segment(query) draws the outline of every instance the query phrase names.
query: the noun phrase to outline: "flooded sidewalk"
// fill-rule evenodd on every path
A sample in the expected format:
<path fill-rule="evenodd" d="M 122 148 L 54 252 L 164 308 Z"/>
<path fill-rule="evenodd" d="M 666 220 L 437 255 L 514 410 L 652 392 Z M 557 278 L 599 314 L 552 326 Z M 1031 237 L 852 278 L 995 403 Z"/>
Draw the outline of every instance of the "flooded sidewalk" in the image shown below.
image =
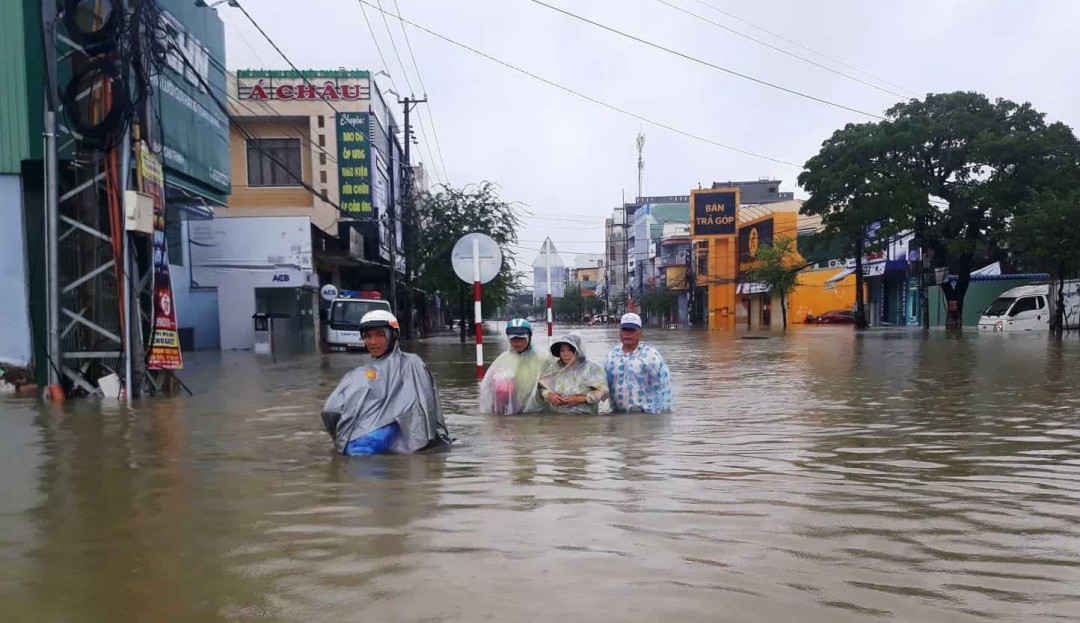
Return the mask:
<path fill-rule="evenodd" d="M 243 352 L 186 354 L 183 379 L 196 395 L 136 402 L 71 401 L 60 407 L 0 396 L 0 609 L 10 621 L 537 621 L 541 620 L 682 621 L 908 621 L 1071 620 L 1080 617 L 1080 342 L 1050 343 L 1044 336 L 967 334 L 961 339 L 912 331 L 853 332 L 849 327 L 807 327 L 757 340 L 742 334 L 647 330 L 644 339 L 661 349 L 672 371 L 676 409 L 669 415 L 491 417 L 477 413 L 472 346 L 445 335 L 405 347 L 425 358 L 437 379 L 448 425 L 458 443 L 448 455 L 337 457 L 318 417 L 322 401 L 361 356 L 345 353 L 273 360 Z M 600 360 L 618 342 L 614 328 L 581 328 L 587 351 Z M 503 345 L 486 344 L 488 362 Z"/>

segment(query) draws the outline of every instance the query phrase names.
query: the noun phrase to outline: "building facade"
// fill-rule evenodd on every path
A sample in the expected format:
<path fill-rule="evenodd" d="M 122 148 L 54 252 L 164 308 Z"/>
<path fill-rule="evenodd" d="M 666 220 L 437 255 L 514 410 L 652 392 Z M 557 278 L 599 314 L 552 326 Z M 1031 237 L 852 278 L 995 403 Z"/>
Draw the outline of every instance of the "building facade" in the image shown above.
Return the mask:
<path fill-rule="evenodd" d="M 362 70 L 312 70 L 308 71 L 240 70 L 229 78 L 232 195 L 215 220 L 185 229 L 192 250 L 191 281 L 197 291 L 216 294 L 217 344 L 224 349 L 245 349 L 254 346 L 252 314 L 265 312 L 274 316 L 275 343 L 307 351 L 317 345 L 320 308 L 324 307 L 316 295 L 322 285 L 333 284 L 340 290 L 376 292 L 389 299 L 392 277 L 400 281 L 404 272 L 403 236 L 400 204 L 403 158 L 397 135 L 397 124 L 369 72 Z M 197 305 L 204 322 L 194 333 L 214 333 L 213 314 Z"/>
<path fill-rule="evenodd" d="M 625 311 L 627 276 L 626 216 L 624 207 L 620 206 L 614 209 L 611 216 L 605 219 L 605 254 L 602 290 L 602 295 L 605 302 L 605 308 L 609 314 L 620 314 Z"/>

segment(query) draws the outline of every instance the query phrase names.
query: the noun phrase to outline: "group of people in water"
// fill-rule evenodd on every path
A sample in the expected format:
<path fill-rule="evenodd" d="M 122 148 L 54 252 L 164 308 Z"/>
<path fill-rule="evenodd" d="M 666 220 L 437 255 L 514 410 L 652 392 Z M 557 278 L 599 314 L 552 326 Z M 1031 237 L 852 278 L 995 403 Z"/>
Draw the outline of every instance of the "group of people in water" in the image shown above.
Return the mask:
<path fill-rule="evenodd" d="M 597 414 L 606 399 L 613 413 L 640 412 L 654 414 L 670 410 L 672 397 L 669 371 L 660 351 L 642 341 L 642 319 L 635 313 L 626 313 L 620 320 L 620 345 L 611 350 L 604 365 L 587 357 L 580 336 L 572 333 L 551 342 L 547 353 L 534 348 L 531 324 L 525 319 L 512 319 L 505 329 L 510 348 L 494 361 L 481 382 L 479 402 L 482 412 L 498 415 L 536 413 Z M 399 324 L 389 311 L 375 310 L 362 317 L 360 329 L 371 360 L 347 373 L 327 399 L 322 412 L 323 424 L 341 454 L 411 453 L 448 447 L 451 440 L 440 408 L 435 381 L 420 357 L 399 350 Z"/>

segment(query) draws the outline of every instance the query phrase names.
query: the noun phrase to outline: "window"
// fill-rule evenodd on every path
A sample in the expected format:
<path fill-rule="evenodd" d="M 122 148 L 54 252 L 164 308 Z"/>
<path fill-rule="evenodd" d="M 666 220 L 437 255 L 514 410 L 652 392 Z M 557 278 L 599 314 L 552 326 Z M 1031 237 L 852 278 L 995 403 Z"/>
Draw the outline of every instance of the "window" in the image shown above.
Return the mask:
<path fill-rule="evenodd" d="M 1018 300 L 1009 313 L 1010 316 L 1015 316 L 1022 312 L 1028 311 L 1032 311 L 1036 309 L 1036 297 L 1025 297 Z"/>
<path fill-rule="evenodd" d="M 1010 306 L 1016 299 L 1012 297 L 1000 297 L 993 302 L 983 313 L 987 316 L 996 317 L 1004 315 L 1008 310 Z"/>
<path fill-rule="evenodd" d="M 322 129 L 325 125 L 325 119 L 323 115 L 319 115 L 317 118 L 317 127 Z"/>
<path fill-rule="evenodd" d="M 325 166 L 327 162 L 326 156 L 326 152 L 324 151 L 319 153 L 319 164 Z"/>
<path fill-rule="evenodd" d="M 320 173 L 320 183 L 324 183 L 323 184 L 327 183 L 327 175 L 325 170 L 321 170 Z"/>
<path fill-rule="evenodd" d="M 323 134 L 319 134 L 318 137 L 318 143 L 320 147 L 326 146 L 325 145 L 325 135 Z"/>
<path fill-rule="evenodd" d="M 169 264 L 176 266 L 183 266 L 182 214 L 176 207 L 167 207 L 166 214 L 165 231 Z"/>
<path fill-rule="evenodd" d="M 301 145 L 299 139 L 249 139 L 247 143 L 248 186 L 301 186 L 302 173 L 301 160 Z"/>

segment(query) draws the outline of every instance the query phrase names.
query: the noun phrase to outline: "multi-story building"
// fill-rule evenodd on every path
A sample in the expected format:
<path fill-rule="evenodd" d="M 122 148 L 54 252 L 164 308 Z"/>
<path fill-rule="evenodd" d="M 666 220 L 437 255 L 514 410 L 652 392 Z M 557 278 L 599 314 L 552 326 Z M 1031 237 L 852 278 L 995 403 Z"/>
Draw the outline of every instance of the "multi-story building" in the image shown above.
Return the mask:
<path fill-rule="evenodd" d="M 661 287 L 661 271 L 657 260 L 660 253 L 660 243 L 664 225 L 670 223 L 689 223 L 689 196 L 643 197 L 628 210 L 630 221 L 627 233 L 628 263 L 628 290 L 631 300 L 638 302 L 647 291 L 655 290 Z"/>
<path fill-rule="evenodd" d="M 599 254 L 577 254 L 574 260 L 574 266 L 570 274 L 570 282 L 581 288 L 582 296 L 596 296 L 603 274 L 603 256 Z"/>
<path fill-rule="evenodd" d="M 602 291 L 605 302 L 606 311 L 611 314 L 622 313 L 625 309 L 625 302 L 627 279 L 626 213 L 624 207 L 620 206 L 614 209 L 611 216 L 605 219 L 605 256 Z"/>
<path fill-rule="evenodd" d="M 369 72 L 362 70 L 317 70 L 303 71 L 240 70 L 229 78 L 233 193 L 226 209 L 220 210 L 215 220 L 192 229 L 193 255 L 192 282 L 217 292 L 221 348 L 250 348 L 254 338 L 251 317 L 256 311 L 277 316 L 283 339 L 305 349 L 314 346 L 319 305 L 316 293 L 325 284 L 389 298 L 391 278 L 400 279 L 404 271 L 402 221 L 398 210 L 404 164 L 395 120 Z"/>
<path fill-rule="evenodd" d="M 129 352 L 136 368 L 144 367 L 143 347 L 156 343 L 148 315 L 123 312 L 119 272 L 99 269 L 105 261 L 124 265 L 111 242 L 123 240 L 130 246 L 131 269 L 125 271 L 132 300 L 139 301 L 138 291 L 153 282 L 155 300 L 163 292 L 176 323 L 164 340 L 176 351 L 196 345 L 200 336 L 191 330 L 197 316 L 190 303 L 185 234 L 188 221 L 213 217 L 215 207 L 224 205 L 230 192 L 228 115 L 214 101 L 226 89 L 224 25 L 212 8 L 185 0 L 159 0 L 159 36 L 171 49 L 165 57 L 141 60 L 155 66 L 131 128 L 140 130 L 106 141 L 122 161 L 131 165 L 127 186 L 110 188 L 106 181 L 105 146 L 71 130 L 77 108 L 44 98 L 55 109 L 57 174 L 51 179 L 45 175 L 49 150 L 42 147 L 46 116 L 42 110 L 43 95 L 66 92 L 68 85 L 90 67 L 80 43 L 88 33 L 68 30 L 67 20 L 49 19 L 44 29 L 57 31 L 42 37 L 42 3 L 29 0 L 16 0 L 5 7 L 5 19 L 0 26 L 0 79 L 6 92 L 0 99 L 0 213 L 6 226 L 0 228 L 0 284 L 6 293 L 0 304 L 0 361 L 24 362 L 30 352 L 38 379 L 70 362 L 100 362 L 112 369 L 124 369 L 123 318 L 144 317 L 143 342 Z M 146 170 L 156 171 L 156 199 L 165 231 L 118 230 L 100 217 L 124 201 L 123 191 L 140 189 Z M 115 20 L 97 21 L 94 12 L 116 11 L 116 3 L 91 3 L 76 24 L 93 25 L 94 36 L 106 36 L 94 53 L 112 56 L 128 35 Z M 71 314 L 80 317 L 79 326 L 61 327 L 56 365 L 48 366 L 50 310 L 68 324 Z M 50 300 L 46 248 L 56 241 L 58 283 L 71 284 Z M 55 193 L 62 226 L 50 231 L 46 228 L 48 196 Z M 115 111 L 126 103 L 98 93 L 100 109 Z M 72 382 L 87 393 L 93 393 L 92 383 L 65 372 L 63 382 Z M 130 85 L 133 99 L 141 86 Z M 150 272 L 154 280 L 135 279 Z"/>

